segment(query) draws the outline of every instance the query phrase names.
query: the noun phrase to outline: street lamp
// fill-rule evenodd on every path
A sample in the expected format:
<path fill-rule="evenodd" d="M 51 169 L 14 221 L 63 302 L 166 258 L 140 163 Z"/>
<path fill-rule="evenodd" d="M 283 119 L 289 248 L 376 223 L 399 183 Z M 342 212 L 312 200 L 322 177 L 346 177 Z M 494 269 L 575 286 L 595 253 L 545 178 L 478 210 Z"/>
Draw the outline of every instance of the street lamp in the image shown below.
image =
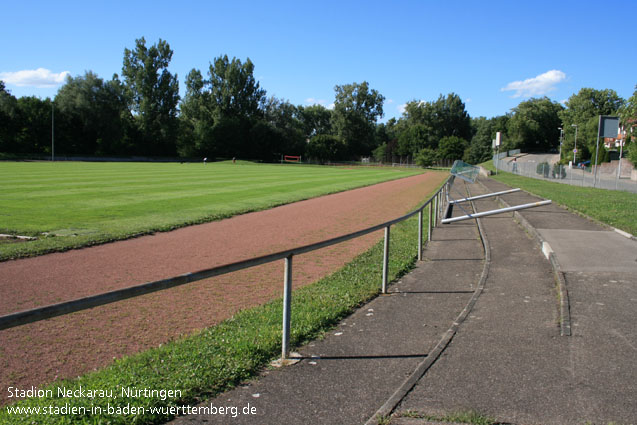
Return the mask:
<path fill-rule="evenodd" d="M 574 149 L 573 151 L 574 155 L 573 164 L 575 167 L 576 163 L 576 157 L 577 149 L 576 145 L 577 141 L 577 127 L 579 127 L 575 124 L 570 125 L 573 127 L 575 127 L 575 134 Z"/>
<path fill-rule="evenodd" d="M 563 135 L 563 131 L 562 127 L 558 127 L 558 130 L 560 130 L 560 142 L 559 151 L 559 155 L 560 161 L 562 158 L 562 149 Z"/>
<path fill-rule="evenodd" d="M 54 140 L 54 104 L 55 103 L 51 102 L 52 109 L 51 110 L 51 162 L 55 161 Z"/>

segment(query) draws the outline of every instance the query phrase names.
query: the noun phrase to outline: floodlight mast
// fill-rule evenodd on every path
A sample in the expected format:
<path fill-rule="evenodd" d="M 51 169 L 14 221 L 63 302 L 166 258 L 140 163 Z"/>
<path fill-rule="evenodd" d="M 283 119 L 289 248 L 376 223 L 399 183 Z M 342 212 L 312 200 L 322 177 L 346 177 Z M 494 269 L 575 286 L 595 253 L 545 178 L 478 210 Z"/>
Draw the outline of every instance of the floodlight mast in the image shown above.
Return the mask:
<path fill-rule="evenodd" d="M 54 150 L 54 103 L 52 100 L 51 105 L 52 105 L 51 122 L 51 137 L 52 150 L 51 152 L 52 154 L 51 159 L 53 163 L 55 159 Z"/>

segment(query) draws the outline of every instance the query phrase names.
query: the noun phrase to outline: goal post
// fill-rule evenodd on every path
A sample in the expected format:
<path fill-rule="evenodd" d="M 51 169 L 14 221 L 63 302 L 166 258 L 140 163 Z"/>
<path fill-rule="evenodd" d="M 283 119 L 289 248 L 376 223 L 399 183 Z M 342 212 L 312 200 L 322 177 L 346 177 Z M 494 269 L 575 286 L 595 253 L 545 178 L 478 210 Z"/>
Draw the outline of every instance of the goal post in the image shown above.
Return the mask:
<path fill-rule="evenodd" d="M 282 162 L 297 163 L 301 163 L 301 156 L 288 155 L 284 155 L 282 159 Z"/>

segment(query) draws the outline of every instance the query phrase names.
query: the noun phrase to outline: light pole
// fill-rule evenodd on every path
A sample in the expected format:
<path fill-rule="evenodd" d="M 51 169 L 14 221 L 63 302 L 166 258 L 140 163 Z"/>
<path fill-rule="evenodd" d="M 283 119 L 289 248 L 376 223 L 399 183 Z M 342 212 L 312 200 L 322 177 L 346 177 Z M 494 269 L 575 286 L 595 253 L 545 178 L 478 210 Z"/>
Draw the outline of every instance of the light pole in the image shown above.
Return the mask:
<path fill-rule="evenodd" d="M 575 134 L 574 149 L 573 151 L 574 155 L 573 164 L 575 167 L 576 163 L 576 159 L 577 149 L 576 145 L 577 141 L 577 127 L 579 127 L 575 124 L 570 125 L 573 127 L 575 127 Z"/>
<path fill-rule="evenodd" d="M 559 155 L 560 161 L 562 158 L 562 145 L 563 135 L 563 131 L 562 127 L 558 127 L 558 130 L 560 130 L 560 142 L 559 151 Z"/>
<path fill-rule="evenodd" d="M 51 155 L 52 153 L 51 159 L 53 163 L 55 159 L 54 150 L 54 104 L 55 103 L 51 102 L 52 107 L 51 124 L 51 142 L 52 146 Z"/>

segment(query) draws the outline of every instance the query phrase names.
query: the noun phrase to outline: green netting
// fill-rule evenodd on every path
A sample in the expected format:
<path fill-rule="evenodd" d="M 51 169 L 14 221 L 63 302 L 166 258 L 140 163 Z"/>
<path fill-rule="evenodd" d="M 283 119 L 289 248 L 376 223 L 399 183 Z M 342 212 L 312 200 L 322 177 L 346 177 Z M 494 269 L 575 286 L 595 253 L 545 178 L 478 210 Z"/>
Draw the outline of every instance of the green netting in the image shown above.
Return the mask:
<path fill-rule="evenodd" d="M 456 160 L 453 165 L 450 172 L 454 176 L 459 177 L 469 182 L 470 183 L 474 183 L 477 177 L 479 172 L 479 168 L 473 165 L 468 164 L 460 160 Z"/>

